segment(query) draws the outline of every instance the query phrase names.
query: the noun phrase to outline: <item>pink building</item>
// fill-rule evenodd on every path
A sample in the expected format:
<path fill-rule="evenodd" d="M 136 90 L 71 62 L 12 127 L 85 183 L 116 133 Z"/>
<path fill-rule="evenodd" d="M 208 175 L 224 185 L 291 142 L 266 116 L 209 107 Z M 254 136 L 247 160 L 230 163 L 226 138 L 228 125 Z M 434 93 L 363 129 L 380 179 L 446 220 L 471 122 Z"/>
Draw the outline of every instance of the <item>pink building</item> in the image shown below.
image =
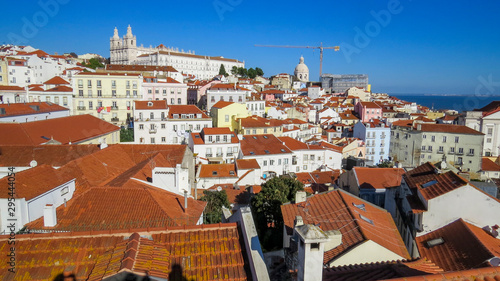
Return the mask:
<path fill-rule="evenodd" d="M 355 105 L 354 110 L 358 115 L 360 119 L 361 122 L 368 122 L 372 119 L 382 119 L 382 109 L 379 105 L 374 102 L 364 102 L 360 101 Z"/>
<path fill-rule="evenodd" d="M 187 105 L 187 85 L 171 78 L 167 77 L 162 79 L 154 77 L 144 77 L 144 81 L 142 87 L 143 99 L 151 101 L 158 100 L 166 100 L 168 105 Z"/>
<path fill-rule="evenodd" d="M 206 96 L 206 91 L 216 84 L 221 83 L 221 81 L 219 80 L 208 81 L 206 80 L 199 80 L 188 84 L 189 87 L 188 92 L 188 104 L 194 104 L 198 106 L 200 106 L 200 100 L 204 97 Z"/>

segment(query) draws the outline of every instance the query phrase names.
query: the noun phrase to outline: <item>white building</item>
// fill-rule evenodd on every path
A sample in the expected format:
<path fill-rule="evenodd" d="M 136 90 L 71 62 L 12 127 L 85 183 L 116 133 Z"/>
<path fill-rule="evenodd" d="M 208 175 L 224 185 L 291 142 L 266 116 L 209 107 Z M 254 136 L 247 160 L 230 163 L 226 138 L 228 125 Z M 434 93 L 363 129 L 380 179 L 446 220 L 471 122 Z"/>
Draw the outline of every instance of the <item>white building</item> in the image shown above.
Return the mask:
<path fill-rule="evenodd" d="M 0 122 L 8 122 L 10 123 L 15 122 L 20 123 L 65 117 L 70 115 L 69 109 L 63 107 L 56 104 L 44 102 L 36 102 L 34 103 L 24 103 L 4 104 L 0 104 Z"/>
<path fill-rule="evenodd" d="M 7 60 L 8 80 L 8 85 L 13 86 L 17 86 L 24 87 L 30 84 L 34 84 L 34 76 L 33 72 L 29 66 L 26 59 L 7 57 L 6 60 Z"/>
<path fill-rule="evenodd" d="M 291 150 L 293 154 L 291 171 L 299 173 L 300 172 L 310 172 L 327 168 L 334 169 L 341 169 L 342 165 L 342 154 L 340 152 L 317 145 L 307 144 L 289 137 L 280 137 L 278 138 L 286 147 Z"/>
<path fill-rule="evenodd" d="M 366 145 L 366 159 L 372 161 L 372 164 L 378 164 L 384 161 L 389 159 L 391 131 L 390 127 L 386 125 L 378 119 L 368 122 L 359 122 L 354 125 L 353 130 L 353 137 L 360 139 L 364 141 Z"/>
<path fill-rule="evenodd" d="M 24 225 L 39 218 L 44 216 L 46 206 L 53 211 L 52 215 L 54 216 L 55 208 L 64 204 L 72 198 L 75 190 L 75 179 L 63 176 L 54 172 L 57 170 L 47 165 L 42 165 L 16 174 L 16 180 L 22 181 L 25 184 L 36 186 L 36 188 L 28 188 L 24 189 L 20 188 L 15 188 L 15 209 L 14 216 L 9 216 L 9 198 L 7 189 L 0 198 L 0 233 L 7 234 L 12 231 L 8 226 L 13 223 L 15 224 L 15 232 L 19 231 Z M 8 186 L 8 177 L 4 177 L 0 182 L 4 186 Z"/>
<path fill-rule="evenodd" d="M 219 74 L 220 65 L 224 65 L 227 72 L 231 70 L 233 66 L 240 67 L 244 67 L 244 63 L 234 59 L 230 59 L 220 56 L 212 57 L 208 56 L 196 55 L 194 51 L 190 51 L 184 52 L 184 50 L 179 51 L 179 48 L 166 47 L 162 44 L 154 48 L 152 47 L 147 48 L 142 46 L 137 47 L 137 41 L 136 36 L 132 34 L 132 28 L 128 26 L 126 35 L 121 39 L 119 36 L 117 28 L 115 28 L 113 37 L 110 38 L 110 56 L 111 64 L 130 64 L 147 65 L 170 66 L 185 74 L 195 75 L 198 79 L 210 79 Z"/>
<path fill-rule="evenodd" d="M 212 120 L 194 105 L 168 105 L 164 99 L 157 101 L 135 101 L 134 114 L 134 142 L 138 144 L 187 144 L 190 132 L 201 132 L 202 128 L 212 127 Z"/>
<path fill-rule="evenodd" d="M 197 157 L 197 162 L 206 163 L 232 163 L 238 157 L 240 150 L 240 142 L 237 136 L 227 128 L 205 128 L 199 133 L 192 133 L 190 134 L 188 146 Z"/>
<path fill-rule="evenodd" d="M 263 178 L 267 179 L 270 177 L 282 175 L 292 171 L 292 158 L 293 154 L 291 150 L 284 145 L 282 141 L 273 135 L 269 134 L 265 134 L 263 135 L 248 135 L 242 136 L 241 143 L 241 149 L 238 159 L 255 159 L 261 168 Z"/>
<path fill-rule="evenodd" d="M 17 86 L 7 86 L 3 85 L 5 86 L 0 86 L 0 104 L 5 103 L 22 103 L 27 101 L 28 100 L 26 91 L 24 88 Z"/>
<path fill-rule="evenodd" d="M 207 104 L 206 108 L 209 113 L 213 105 L 219 101 L 226 101 L 238 103 L 242 104 L 246 104 L 247 99 L 246 99 L 250 92 L 249 90 L 240 87 L 235 84 L 226 84 L 218 83 L 220 84 L 215 84 L 210 87 L 210 89 L 206 91 L 207 100 Z"/>
<path fill-rule="evenodd" d="M 43 83 L 43 85 L 33 85 L 28 88 L 27 94 L 29 102 L 47 102 L 52 103 L 63 106 L 69 109 L 71 115 L 73 112 L 73 90 L 69 82 L 60 77 L 56 76 Z"/>

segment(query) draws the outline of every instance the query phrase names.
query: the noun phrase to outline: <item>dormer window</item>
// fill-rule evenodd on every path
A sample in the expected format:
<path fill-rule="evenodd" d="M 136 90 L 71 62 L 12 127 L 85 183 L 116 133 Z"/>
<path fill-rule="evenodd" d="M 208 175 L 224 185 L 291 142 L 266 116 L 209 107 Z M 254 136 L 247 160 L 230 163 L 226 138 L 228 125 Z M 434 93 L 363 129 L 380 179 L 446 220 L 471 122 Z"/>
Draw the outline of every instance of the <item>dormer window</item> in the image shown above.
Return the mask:
<path fill-rule="evenodd" d="M 153 106 L 153 102 L 151 101 L 148 102 L 148 107 L 152 107 Z"/>

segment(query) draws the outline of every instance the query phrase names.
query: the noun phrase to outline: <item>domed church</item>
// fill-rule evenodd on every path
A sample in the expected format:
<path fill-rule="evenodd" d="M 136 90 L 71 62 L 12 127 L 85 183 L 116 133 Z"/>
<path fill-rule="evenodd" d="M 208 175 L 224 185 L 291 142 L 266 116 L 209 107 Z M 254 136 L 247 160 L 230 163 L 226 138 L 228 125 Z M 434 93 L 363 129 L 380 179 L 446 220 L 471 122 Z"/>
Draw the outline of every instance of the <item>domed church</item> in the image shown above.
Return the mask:
<path fill-rule="evenodd" d="M 301 56 L 299 64 L 297 65 L 295 69 L 294 74 L 298 81 L 303 82 L 309 82 L 309 70 L 307 66 L 308 65 L 305 65 L 303 56 Z"/>

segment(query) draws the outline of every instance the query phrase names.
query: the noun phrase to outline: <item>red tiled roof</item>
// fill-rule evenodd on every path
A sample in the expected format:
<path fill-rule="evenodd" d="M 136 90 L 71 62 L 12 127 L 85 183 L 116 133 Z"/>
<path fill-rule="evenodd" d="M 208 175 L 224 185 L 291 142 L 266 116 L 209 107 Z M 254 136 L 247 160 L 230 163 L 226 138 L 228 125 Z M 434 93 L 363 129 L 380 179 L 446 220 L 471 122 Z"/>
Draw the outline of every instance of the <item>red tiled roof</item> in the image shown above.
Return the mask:
<path fill-rule="evenodd" d="M 361 106 L 368 108 L 374 108 L 381 109 L 381 108 L 377 103 L 373 102 L 368 102 L 360 101 Z M 356 97 L 351 97 L 354 98 Z"/>
<path fill-rule="evenodd" d="M 195 105 L 169 105 L 169 114 L 168 118 L 173 118 L 174 113 L 179 115 L 183 114 L 201 114 L 201 118 L 210 118 L 202 111 Z"/>
<path fill-rule="evenodd" d="M 487 268 L 482 268 L 460 271 L 443 273 L 431 275 L 419 276 L 390 279 L 392 281 L 428 281 L 432 280 L 437 281 L 448 281 L 446 280 L 455 281 L 467 281 L 471 280 L 478 281 L 496 281 L 500 280 L 500 269 L 493 267 L 485 267 Z"/>
<path fill-rule="evenodd" d="M 46 92 L 73 92 L 73 89 L 71 87 L 63 86 L 58 86 L 54 87 L 45 91 Z"/>
<path fill-rule="evenodd" d="M 210 90 L 221 90 L 219 89 L 232 90 L 249 91 L 251 91 L 247 89 L 239 86 L 238 86 L 234 84 L 230 84 L 218 83 L 219 84 L 215 84 L 210 87 Z"/>
<path fill-rule="evenodd" d="M 70 83 L 62 78 L 58 76 L 54 76 L 54 77 L 50 79 L 43 83 L 45 85 L 70 85 Z"/>
<path fill-rule="evenodd" d="M 211 107 L 216 108 L 223 108 L 230 105 L 234 104 L 234 102 L 220 101 L 219 101 Z"/>
<path fill-rule="evenodd" d="M 101 149 L 96 145 L 42 145 L 40 146 L 4 146 L 0 148 L 0 167 L 29 167 L 32 160 L 36 161 L 38 165 L 46 164 L 55 167 L 60 167 L 71 161 L 96 152 Z"/>
<path fill-rule="evenodd" d="M 136 110 L 157 110 L 166 109 L 168 108 L 166 100 L 158 100 L 156 101 L 134 101 Z"/>
<path fill-rule="evenodd" d="M 484 230 L 478 227 L 472 225 L 460 219 L 459 219 L 443 227 L 425 235 L 419 236 L 415 239 L 421 256 L 431 260 L 446 271 L 456 271 L 489 266 L 487 260 L 496 256 L 500 256 L 500 239 L 496 239 Z M 443 238 L 444 243 L 431 247 L 426 246 L 428 241 L 439 238 Z"/>
<path fill-rule="evenodd" d="M 205 165 L 200 165 L 199 170 L 200 168 L 199 177 L 202 178 L 223 178 L 232 177 L 237 178 L 237 175 L 235 169 L 235 165 L 233 164 L 203 164 Z"/>
<path fill-rule="evenodd" d="M 19 172 L 16 172 L 15 187 L 15 198 L 24 198 L 28 201 L 65 183 L 73 179 L 74 177 L 67 175 L 60 175 L 57 170 L 47 165 L 41 165 L 34 168 Z M 10 197 L 8 188 L 3 188 L 0 193 L 0 197 L 5 199 Z M 8 187 L 8 178 L 6 177 L 0 179 L 0 184 L 3 186 Z"/>
<path fill-rule="evenodd" d="M 21 87 L 17 86 L 12 86 L 0 85 L 0 91 L 25 91 L 25 89 Z"/>
<path fill-rule="evenodd" d="M 69 109 L 56 104 L 44 102 L 42 103 L 33 102 L 35 103 L 20 103 L 4 104 L 0 104 L 0 108 L 4 108 L 5 114 L 0 114 L 0 117 L 15 116 L 35 114 L 51 112 L 64 111 L 68 111 L 69 116 Z"/>
<path fill-rule="evenodd" d="M 47 142 L 52 138 L 62 144 L 77 143 L 81 142 L 103 135 L 120 130 L 120 128 L 91 115 L 76 115 L 73 116 L 23 123 L 0 123 L 0 131 L 6 132 L 0 135 L 0 145 L 39 145 Z"/>
<path fill-rule="evenodd" d="M 260 169 L 261 168 L 257 161 L 254 159 L 237 159 L 236 161 L 236 165 L 238 170 L 256 169 Z"/>
<path fill-rule="evenodd" d="M 484 135 L 484 134 L 480 132 L 463 125 L 440 124 L 439 124 L 420 124 L 421 128 L 421 131 L 426 132 L 442 132 L 456 134 L 467 134 L 480 135 Z"/>
<path fill-rule="evenodd" d="M 216 190 L 220 187 L 220 189 L 225 191 L 227 195 L 228 201 L 233 204 L 249 204 L 251 199 L 251 195 L 249 189 L 250 188 L 245 186 L 241 186 L 237 188 L 235 188 L 233 184 L 217 184 L 207 189 L 211 192 L 212 192 Z M 198 189 L 199 194 L 197 198 L 201 198 L 204 194 L 203 195 L 204 190 L 200 189 Z"/>
<path fill-rule="evenodd" d="M 401 180 L 404 173 L 405 175 L 405 170 L 400 168 L 376 168 L 358 167 L 354 167 L 353 169 L 359 185 L 360 189 L 384 189 L 393 187 L 397 187 L 401 185 Z"/>
<path fill-rule="evenodd" d="M 106 230 L 119 229 L 142 228 L 168 226 L 196 225 L 207 203 L 188 198 L 188 208 L 184 210 L 184 197 L 131 179 L 124 186 L 116 187 L 107 186 L 90 188 L 68 201 L 67 206 L 62 205 L 57 208 L 57 225 L 49 229 L 74 231 L 79 229 L 92 230 Z M 27 228 L 32 230 L 45 228 L 43 217 L 27 224 Z"/>
<path fill-rule="evenodd" d="M 500 171 L 500 166 L 488 158 L 487 157 L 483 157 L 482 160 L 482 170 L 485 171 Z"/>
<path fill-rule="evenodd" d="M 244 156 L 275 154 L 292 153 L 278 138 L 270 134 L 264 135 L 245 135 L 241 141 L 240 139 L 241 146 L 241 150 Z"/>
<path fill-rule="evenodd" d="M 133 272 L 140 276 L 146 274 L 154 279 L 159 278 L 176 280 L 175 265 L 180 265 L 182 272 L 182 276 L 188 280 L 230 280 L 243 281 L 249 278 L 245 269 L 249 265 L 243 253 L 243 247 L 240 242 L 241 238 L 236 223 L 185 227 L 176 227 L 148 229 L 141 229 L 119 232 L 102 231 L 66 233 L 16 235 L 16 273 L 9 273 L 7 262 L 0 265 L 4 280 L 55 280 L 58 275 L 64 272 L 68 275 L 74 274 L 75 280 L 102 280 L 121 272 Z M 1 236 L 0 241 L 0 248 L 5 253 L 10 246 L 8 242 L 8 236 Z"/>
<path fill-rule="evenodd" d="M 233 132 L 231 132 L 229 128 L 225 127 L 217 127 L 213 128 L 203 128 L 203 134 L 206 135 L 226 135 L 233 134 Z"/>
<path fill-rule="evenodd" d="M 294 222 L 296 216 L 301 216 L 305 224 L 313 224 L 318 225 L 323 231 L 338 230 L 342 233 L 342 244 L 331 250 L 324 253 L 324 265 L 338 257 L 343 253 L 355 247 L 360 243 L 367 240 L 371 240 L 405 259 L 410 257 L 408 253 L 390 213 L 342 190 L 334 190 L 329 192 L 314 195 L 306 199 L 306 204 L 285 204 L 281 206 L 285 226 L 288 234 L 292 233 Z M 373 225 L 360 217 L 360 213 L 364 217 L 372 221 Z M 364 210 L 354 206 L 364 205 Z"/>
<path fill-rule="evenodd" d="M 344 281 L 350 280 L 354 281 L 356 280 L 371 281 L 401 277 L 405 277 L 434 274 L 443 272 L 444 271 L 432 262 L 424 258 L 425 259 L 420 259 L 408 261 L 393 261 L 378 263 L 361 264 L 338 267 L 328 268 L 323 269 L 323 281 L 337 281 L 339 280 Z"/>
<path fill-rule="evenodd" d="M 316 171 L 310 172 L 296 173 L 297 180 L 301 182 L 305 185 L 311 185 L 305 188 L 305 192 L 306 191 L 312 194 L 318 192 L 323 192 L 327 191 L 329 186 L 332 186 L 336 182 L 340 175 L 340 170 L 331 170 L 329 171 Z"/>

